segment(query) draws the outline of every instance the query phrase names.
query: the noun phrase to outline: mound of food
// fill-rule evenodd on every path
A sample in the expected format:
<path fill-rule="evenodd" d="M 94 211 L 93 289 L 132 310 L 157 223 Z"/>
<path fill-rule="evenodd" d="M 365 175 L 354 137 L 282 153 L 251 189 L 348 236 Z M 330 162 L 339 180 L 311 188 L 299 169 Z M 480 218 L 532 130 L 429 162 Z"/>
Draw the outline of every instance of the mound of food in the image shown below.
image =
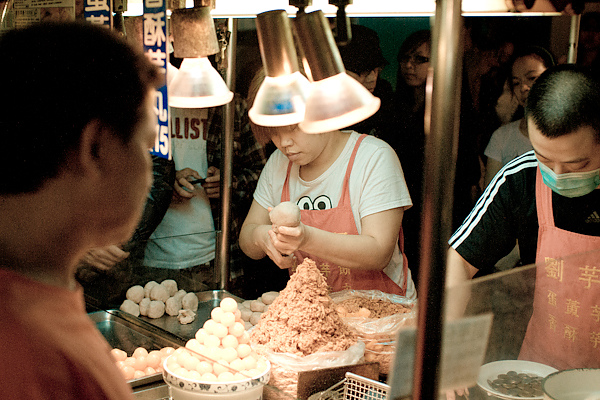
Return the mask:
<path fill-rule="evenodd" d="M 344 351 L 357 342 L 356 337 L 339 316 L 328 293 L 327 284 L 325 279 L 318 269 L 314 261 L 307 258 L 299 265 L 286 286 L 261 317 L 251 333 L 251 340 L 253 344 L 261 345 L 275 352 L 305 355 L 329 351 Z"/>

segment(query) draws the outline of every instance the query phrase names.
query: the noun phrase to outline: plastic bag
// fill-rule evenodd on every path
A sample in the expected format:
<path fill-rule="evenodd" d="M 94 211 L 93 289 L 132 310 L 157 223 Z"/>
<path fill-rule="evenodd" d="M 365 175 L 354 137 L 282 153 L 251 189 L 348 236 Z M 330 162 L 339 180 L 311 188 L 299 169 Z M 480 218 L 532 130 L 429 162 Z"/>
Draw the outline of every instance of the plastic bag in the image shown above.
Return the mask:
<path fill-rule="evenodd" d="M 395 337 L 396 332 L 402 327 L 416 324 L 416 309 L 417 301 L 401 296 L 387 293 L 377 290 L 346 290 L 329 294 L 335 304 L 354 298 L 364 298 L 370 300 L 381 300 L 388 301 L 395 304 L 399 304 L 411 309 L 411 311 L 378 318 L 351 316 L 342 317 L 343 321 L 358 334 L 361 339 L 369 339 L 390 338 Z"/>
<path fill-rule="evenodd" d="M 364 355 L 365 349 L 365 343 L 361 341 L 357 342 L 344 351 L 319 352 L 304 356 L 300 356 L 290 353 L 278 353 L 266 348 L 260 349 L 261 346 L 255 346 L 260 353 L 265 355 L 270 362 L 279 365 L 285 369 L 297 372 L 314 370 L 355 364 L 359 362 Z"/>

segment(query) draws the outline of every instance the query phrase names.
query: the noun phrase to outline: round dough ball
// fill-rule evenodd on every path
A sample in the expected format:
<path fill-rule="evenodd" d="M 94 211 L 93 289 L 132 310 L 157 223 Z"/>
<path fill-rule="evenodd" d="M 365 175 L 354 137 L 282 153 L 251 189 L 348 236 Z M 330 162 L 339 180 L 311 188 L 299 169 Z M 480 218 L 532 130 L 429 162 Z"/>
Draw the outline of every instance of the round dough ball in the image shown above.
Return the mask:
<path fill-rule="evenodd" d="M 180 299 L 181 299 L 188 293 L 185 290 L 181 289 L 177 291 L 172 297 L 176 297 Z"/>
<path fill-rule="evenodd" d="M 270 291 L 265 293 L 261 295 L 261 301 L 266 305 L 268 305 L 272 304 L 274 300 L 278 297 L 279 293 L 280 292 L 274 291 Z"/>
<path fill-rule="evenodd" d="M 139 304 L 140 311 L 140 315 L 145 316 L 147 316 L 149 307 L 151 302 L 152 301 L 148 298 L 146 297 L 142 299 Z"/>
<path fill-rule="evenodd" d="M 261 312 L 253 312 L 251 316 L 249 321 L 252 325 L 256 325 L 259 321 L 262 314 Z"/>
<path fill-rule="evenodd" d="M 169 297 L 165 303 L 165 311 L 168 315 L 173 316 L 177 316 L 182 308 L 182 300 L 176 297 Z"/>
<path fill-rule="evenodd" d="M 132 300 L 127 299 L 120 305 L 120 310 L 128 313 L 137 317 L 138 316 L 140 315 L 140 310 L 139 305 L 132 301 Z"/>
<path fill-rule="evenodd" d="M 238 304 L 233 298 L 227 297 L 220 301 L 220 308 L 225 312 L 234 312 L 237 308 L 238 310 Z"/>
<path fill-rule="evenodd" d="M 299 207 L 295 203 L 288 201 L 279 204 L 270 211 L 269 216 L 272 224 L 279 226 L 284 226 L 295 227 L 299 225 L 301 220 L 301 216 Z"/>
<path fill-rule="evenodd" d="M 198 307 L 198 298 L 195 293 L 188 293 L 183 297 L 182 302 L 182 308 L 194 311 L 197 311 Z"/>
<path fill-rule="evenodd" d="M 126 299 L 128 299 L 134 302 L 139 304 L 140 302 L 144 297 L 144 288 L 140 285 L 136 285 L 129 288 L 126 293 Z"/>
<path fill-rule="evenodd" d="M 170 297 L 167 290 L 165 286 L 158 284 L 160 285 L 157 285 L 153 286 L 150 292 L 150 296 L 149 296 L 151 300 L 156 301 L 166 302 L 169 297 Z"/>
<path fill-rule="evenodd" d="M 177 292 L 178 290 L 176 281 L 171 279 L 166 279 L 168 280 L 163 280 L 160 284 L 164 286 L 167 290 L 169 294 L 170 297 L 174 296 Z"/>
<path fill-rule="evenodd" d="M 255 300 L 251 302 L 250 306 L 250 310 L 254 312 L 263 312 L 265 308 L 265 304 L 261 301 L 259 300 Z"/>
<path fill-rule="evenodd" d="M 246 322 L 249 321 L 252 314 L 252 312 L 249 308 L 243 307 L 244 308 L 240 308 L 241 315 L 241 319 Z"/>
<path fill-rule="evenodd" d="M 157 300 L 153 300 L 150 304 L 148 310 L 148 315 L 146 315 L 150 318 L 159 318 L 163 316 L 165 312 L 165 303 L 161 301 Z"/>
<path fill-rule="evenodd" d="M 158 285 L 158 282 L 154 281 L 148 281 L 144 287 L 144 297 L 145 297 L 149 298 L 151 289 L 155 286 Z"/>

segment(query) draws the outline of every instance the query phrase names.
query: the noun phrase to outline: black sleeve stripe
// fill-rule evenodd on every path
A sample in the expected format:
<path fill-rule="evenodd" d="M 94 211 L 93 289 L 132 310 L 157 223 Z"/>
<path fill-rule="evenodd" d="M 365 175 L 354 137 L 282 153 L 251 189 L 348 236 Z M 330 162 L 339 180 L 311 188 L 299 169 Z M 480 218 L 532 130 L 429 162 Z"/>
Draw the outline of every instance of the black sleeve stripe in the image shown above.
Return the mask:
<path fill-rule="evenodd" d="M 468 216 L 463 223 L 451 237 L 449 241 L 450 246 L 456 249 L 470 234 L 474 228 L 480 221 L 502 186 L 506 181 L 507 177 L 528 168 L 537 168 L 537 160 L 533 151 L 530 151 L 514 159 L 505 165 L 496 175 L 487 187 Z"/>

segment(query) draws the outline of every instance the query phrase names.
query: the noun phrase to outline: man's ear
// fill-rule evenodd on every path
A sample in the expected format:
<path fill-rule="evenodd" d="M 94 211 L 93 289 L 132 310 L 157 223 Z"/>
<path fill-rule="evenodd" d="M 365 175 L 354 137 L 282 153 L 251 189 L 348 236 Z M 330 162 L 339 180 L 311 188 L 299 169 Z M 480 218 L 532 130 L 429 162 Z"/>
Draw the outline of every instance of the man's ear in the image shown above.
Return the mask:
<path fill-rule="evenodd" d="M 84 174 L 99 174 L 101 171 L 101 146 L 106 145 L 104 142 L 107 138 L 107 126 L 100 121 L 95 119 L 88 122 L 88 124 L 83 129 L 75 158 L 80 171 Z"/>

